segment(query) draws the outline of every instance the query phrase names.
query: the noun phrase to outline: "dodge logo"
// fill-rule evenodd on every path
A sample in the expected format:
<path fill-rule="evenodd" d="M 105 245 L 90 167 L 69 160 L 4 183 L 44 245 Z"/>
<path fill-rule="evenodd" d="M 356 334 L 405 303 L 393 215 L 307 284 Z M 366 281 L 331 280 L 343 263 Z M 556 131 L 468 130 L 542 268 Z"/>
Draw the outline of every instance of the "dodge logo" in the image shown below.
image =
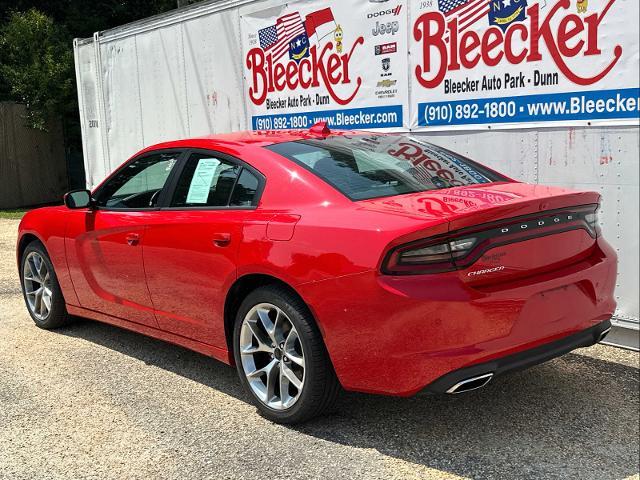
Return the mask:
<path fill-rule="evenodd" d="M 504 234 L 519 231 L 525 230 L 538 227 L 543 227 L 549 225 L 557 224 L 566 221 L 571 221 L 575 219 L 574 215 L 564 215 L 551 218 L 524 223 L 517 225 L 513 225 L 506 227 L 500 228 L 500 233 Z"/>

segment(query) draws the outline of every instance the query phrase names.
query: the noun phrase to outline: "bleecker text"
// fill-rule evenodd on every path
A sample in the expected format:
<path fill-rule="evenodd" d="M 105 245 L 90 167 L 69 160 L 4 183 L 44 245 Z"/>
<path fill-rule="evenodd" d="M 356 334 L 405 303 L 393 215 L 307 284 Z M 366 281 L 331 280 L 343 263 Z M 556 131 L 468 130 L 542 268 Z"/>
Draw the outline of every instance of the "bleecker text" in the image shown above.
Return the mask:
<path fill-rule="evenodd" d="M 457 17 L 447 22 L 441 12 L 434 11 L 426 12 L 417 19 L 413 29 L 414 39 L 422 44 L 422 63 L 415 68 L 416 79 L 424 88 L 435 88 L 443 82 L 448 71 L 456 71 L 462 68 L 472 69 L 481 62 L 491 68 L 505 61 L 513 65 L 541 61 L 546 49 L 558 69 L 569 80 L 578 85 L 591 85 L 605 77 L 622 56 L 622 47 L 618 44 L 613 51 L 613 57 L 605 68 L 591 76 L 584 76 L 572 70 L 565 60 L 578 56 L 598 56 L 603 54 L 598 43 L 599 28 L 615 0 L 609 0 L 601 11 L 585 16 L 564 12 L 572 7 L 572 0 L 559 0 L 552 6 L 548 6 L 541 12 L 538 2 L 527 8 L 528 21 L 514 23 L 504 32 L 496 26 L 488 27 L 482 35 L 472 29 L 460 32 Z M 510 87 L 521 86 L 522 79 L 515 76 Z M 556 20 L 557 15 L 559 21 L 556 28 L 552 28 L 551 22 Z M 540 13 L 547 13 L 543 20 Z"/>
<path fill-rule="evenodd" d="M 253 48 L 247 53 L 246 64 L 251 74 L 251 84 L 249 90 L 249 96 L 254 105 L 261 105 L 265 102 L 268 93 L 280 92 L 286 89 L 293 90 L 298 88 L 305 89 L 320 87 L 325 88 L 330 98 L 340 105 L 346 105 L 355 97 L 362 83 L 362 78 L 358 77 L 352 90 L 346 97 L 338 95 L 335 87 L 340 84 L 348 85 L 352 83 L 349 70 L 349 63 L 356 47 L 364 43 L 364 37 L 358 37 L 348 53 L 340 54 L 333 52 L 333 42 L 326 43 L 319 52 L 315 45 L 310 48 L 310 56 L 301 60 L 298 64 L 293 59 L 286 63 L 274 63 L 271 53 L 266 54 L 261 48 Z M 321 103 L 327 104 L 323 97 Z"/>

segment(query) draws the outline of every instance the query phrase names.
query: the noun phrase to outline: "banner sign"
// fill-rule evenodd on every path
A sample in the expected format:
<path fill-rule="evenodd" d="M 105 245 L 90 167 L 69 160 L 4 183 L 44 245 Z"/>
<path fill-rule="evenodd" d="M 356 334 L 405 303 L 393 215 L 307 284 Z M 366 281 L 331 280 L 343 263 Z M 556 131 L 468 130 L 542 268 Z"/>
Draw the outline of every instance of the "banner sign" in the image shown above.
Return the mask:
<path fill-rule="evenodd" d="M 410 46 L 412 59 L 415 64 L 411 66 L 411 127 L 415 130 L 521 126 L 586 125 L 592 122 L 611 125 L 637 122 L 640 110 L 639 67 L 638 0 L 412 0 Z"/>
<path fill-rule="evenodd" d="M 640 41 L 638 33 L 639 0 L 312 0 L 241 13 L 245 102 L 253 129 L 305 129 L 322 119 L 335 129 L 440 130 L 558 126 L 638 124 L 640 113 Z"/>
<path fill-rule="evenodd" d="M 357 0 L 323 1 L 312 0 L 293 3 L 241 15 L 241 31 L 243 47 L 246 104 L 253 129 L 305 129 L 322 120 L 327 121 L 330 128 L 353 129 L 388 129 L 399 130 L 408 127 L 408 89 L 407 26 L 408 18 L 406 1 L 380 2 Z"/>

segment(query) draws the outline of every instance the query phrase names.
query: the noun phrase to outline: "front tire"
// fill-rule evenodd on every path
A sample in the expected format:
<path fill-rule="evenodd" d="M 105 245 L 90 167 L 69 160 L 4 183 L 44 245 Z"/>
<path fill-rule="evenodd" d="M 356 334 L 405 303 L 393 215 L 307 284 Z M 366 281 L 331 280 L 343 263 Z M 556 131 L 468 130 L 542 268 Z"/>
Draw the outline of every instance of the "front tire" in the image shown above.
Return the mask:
<path fill-rule="evenodd" d="M 53 265 L 43 245 L 37 241 L 33 241 L 26 248 L 22 255 L 20 272 L 21 284 L 23 295 L 29 314 L 37 326 L 44 329 L 54 329 L 66 325 L 69 321 L 69 316 L 66 310 L 65 302 L 57 279 Z"/>
<path fill-rule="evenodd" d="M 273 285 L 258 288 L 249 294 L 242 303 L 237 314 L 234 331 L 234 357 L 241 383 L 262 415 L 275 422 L 290 424 L 302 422 L 322 414 L 332 407 L 338 395 L 339 385 L 320 333 L 306 306 L 300 299 L 285 288 Z"/>

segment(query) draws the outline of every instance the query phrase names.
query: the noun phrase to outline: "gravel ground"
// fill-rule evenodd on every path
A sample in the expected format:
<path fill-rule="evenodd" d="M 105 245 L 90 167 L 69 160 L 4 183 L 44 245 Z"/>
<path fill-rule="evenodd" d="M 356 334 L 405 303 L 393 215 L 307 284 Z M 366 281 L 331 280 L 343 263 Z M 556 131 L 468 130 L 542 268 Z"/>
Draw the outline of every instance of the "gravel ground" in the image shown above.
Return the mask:
<path fill-rule="evenodd" d="M 501 378 L 480 391 L 457 397 L 398 399 L 352 394 L 343 395 L 335 414 L 295 428 L 279 426 L 262 419 L 245 400 L 233 369 L 199 354 L 106 325 L 83 320 L 54 333 L 37 329 L 28 317 L 20 292 L 14 257 L 17 221 L 0 219 L 0 477 L 14 479 L 66 478 L 182 478 L 284 478 L 368 479 L 423 478 L 558 478 L 611 479 L 638 478 L 639 432 L 638 354 L 601 345 L 581 350 L 532 369 Z"/>

